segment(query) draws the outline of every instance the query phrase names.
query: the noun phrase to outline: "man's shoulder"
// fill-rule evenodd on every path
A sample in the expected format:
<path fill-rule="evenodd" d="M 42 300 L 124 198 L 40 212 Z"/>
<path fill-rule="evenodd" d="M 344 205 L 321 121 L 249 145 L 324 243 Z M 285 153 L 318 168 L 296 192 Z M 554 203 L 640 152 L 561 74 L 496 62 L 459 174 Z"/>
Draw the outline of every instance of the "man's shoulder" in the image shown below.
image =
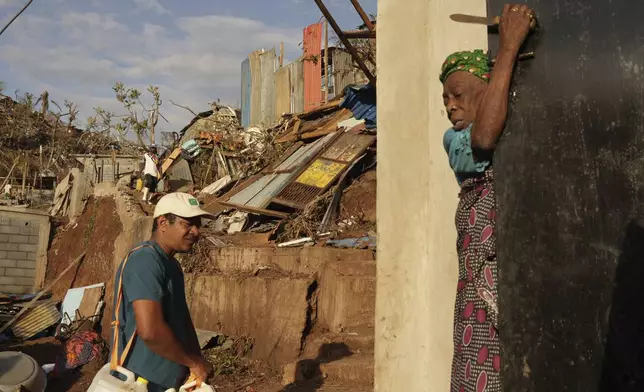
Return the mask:
<path fill-rule="evenodd" d="M 158 265 L 161 268 L 163 268 L 163 261 L 161 257 L 150 241 L 145 241 L 140 243 L 135 246 L 128 252 L 127 259 L 127 263 L 126 267 L 129 267 L 131 265 L 143 266 L 144 265 L 148 268 Z M 132 262 L 136 261 L 136 263 Z"/>

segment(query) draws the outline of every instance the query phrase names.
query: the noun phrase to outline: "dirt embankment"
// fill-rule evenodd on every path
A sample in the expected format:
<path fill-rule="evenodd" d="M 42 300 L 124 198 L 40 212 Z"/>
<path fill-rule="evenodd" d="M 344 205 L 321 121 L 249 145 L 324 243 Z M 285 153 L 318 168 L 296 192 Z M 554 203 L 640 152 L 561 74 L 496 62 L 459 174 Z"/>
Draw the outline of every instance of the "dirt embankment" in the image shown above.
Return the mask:
<path fill-rule="evenodd" d="M 46 278 L 46 284 L 52 281 L 74 260 L 85 250 L 86 255 L 83 261 L 75 268 L 66 273 L 52 289 L 55 298 L 62 300 L 68 289 L 104 282 L 106 284 L 104 317 L 101 324 L 103 328 L 102 332 L 105 337 L 110 337 L 110 317 L 112 309 L 113 293 L 113 274 L 114 244 L 117 237 L 123 229 L 116 209 L 116 203 L 112 197 L 96 198 L 90 197 L 83 213 L 74 224 L 64 228 L 59 228 L 55 235 L 52 245 L 48 253 L 48 260 Z"/>
<path fill-rule="evenodd" d="M 344 238 L 361 237 L 367 235 L 369 231 L 376 231 L 376 193 L 377 187 L 376 174 L 376 170 L 372 170 L 365 173 L 350 185 L 343 193 L 340 205 L 340 212 L 338 222 L 341 225 L 345 225 L 343 232 L 339 234 L 338 238 Z"/>

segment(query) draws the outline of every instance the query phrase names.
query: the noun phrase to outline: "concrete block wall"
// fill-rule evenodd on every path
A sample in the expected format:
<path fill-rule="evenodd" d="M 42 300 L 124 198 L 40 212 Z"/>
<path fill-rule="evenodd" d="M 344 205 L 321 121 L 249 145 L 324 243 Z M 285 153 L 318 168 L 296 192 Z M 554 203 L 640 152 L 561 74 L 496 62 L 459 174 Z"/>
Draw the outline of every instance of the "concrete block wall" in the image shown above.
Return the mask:
<path fill-rule="evenodd" d="M 42 249 L 44 244 L 44 260 L 46 264 L 46 248 L 48 243 L 49 223 L 49 217 L 41 214 L 25 213 L 18 210 L 14 211 L 7 211 L 10 209 L 0 209 L 0 292 L 9 293 L 31 293 L 40 283 L 36 277 L 40 274 L 44 279 L 43 253 Z"/>

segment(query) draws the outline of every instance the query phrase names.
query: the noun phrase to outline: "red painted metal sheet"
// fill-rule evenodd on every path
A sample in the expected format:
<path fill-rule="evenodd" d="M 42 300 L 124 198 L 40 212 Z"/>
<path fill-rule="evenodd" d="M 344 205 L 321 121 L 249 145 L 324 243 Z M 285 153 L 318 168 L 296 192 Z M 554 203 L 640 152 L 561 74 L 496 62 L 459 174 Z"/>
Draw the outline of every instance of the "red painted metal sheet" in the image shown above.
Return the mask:
<path fill-rule="evenodd" d="M 304 29 L 303 36 L 304 64 L 304 101 L 305 111 L 316 108 L 322 104 L 322 85 L 321 81 L 322 75 L 321 43 L 322 39 L 322 23 L 318 23 L 309 26 Z"/>

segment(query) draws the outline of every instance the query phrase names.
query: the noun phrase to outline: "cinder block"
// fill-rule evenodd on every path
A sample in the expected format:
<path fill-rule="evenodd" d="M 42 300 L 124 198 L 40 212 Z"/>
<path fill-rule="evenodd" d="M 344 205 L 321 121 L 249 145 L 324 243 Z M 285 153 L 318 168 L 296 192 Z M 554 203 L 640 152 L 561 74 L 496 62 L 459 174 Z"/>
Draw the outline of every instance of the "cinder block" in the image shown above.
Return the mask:
<path fill-rule="evenodd" d="M 35 269 L 37 264 L 36 261 L 28 260 L 19 260 L 21 261 L 16 261 L 16 264 L 17 268 L 31 269 Z"/>
<path fill-rule="evenodd" d="M 23 227 L 29 224 L 29 221 L 22 219 L 13 219 L 12 222 L 11 226 L 18 227 Z"/>
<path fill-rule="evenodd" d="M 3 250 L 0 250 L 0 259 L 6 259 L 7 257 L 7 252 Z"/>
<path fill-rule="evenodd" d="M 9 251 L 8 253 L 7 251 L 7 256 L 9 259 L 18 260 L 28 260 L 28 254 L 27 252 L 13 251 Z"/>
<path fill-rule="evenodd" d="M 13 226 L 0 226 L 0 233 L 7 234 L 20 234 L 20 228 L 19 226 L 15 226 L 11 225 Z"/>
<path fill-rule="evenodd" d="M 9 238 L 9 242 L 13 243 L 17 243 L 19 244 L 24 243 L 28 243 L 28 236 L 20 235 L 21 234 L 17 234 L 13 235 L 10 235 Z"/>
<path fill-rule="evenodd" d="M 0 267 L 5 267 L 14 268 L 17 266 L 17 262 L 13 260 L 0 259 Z"/>
<path fill-rule="evenodd" d="M 7 234 L 0 234 L 0 243 L 4 243 L 9 242 L 9 235 Z"/>
<path fill-rule="evenodd" d="M 0 268 L 0 276 L 5 276 L 5 268 Z"/>
<path fill-rule="evenodd" d="M 36 261 L 37 259 L 37 253 L 33 252 L 29 252 L 31 253 L 28 253 L 27 258 L 29 260 Z"/>
<path fill-rule="evenodd" d="M 28 269 L 20 268 L 7 268 L 5 269 L 5 273 L 4 275 L 8 277 L 24 277 L 28 276 L 25 271 L 29 271 Z"/>
<path fill-rule="evenodd" d="M 34 280 L 33 278 L 21 277 L 8 277 L 4 276 L 6 277 L 0 277 L 0 285 L 11 285 L 26 286 L 30 286 L 34 284 Z"/>
<path fill-rule="evenodd" d="M 18 244 L 16 243 L 4 243 L 0 242 L 0 250 L 7 251 L 17 251 L 18 249 Z"/>
<path fill-rule="evenodd" d="M 35 269 L 24 269 L 25 273 L 25 277 L 30 277 L 35 278 L 36 273 Z"/>
<path fill-rule="evenodd" d="M 21 251 L 35 253 L 37 250 L 37 246 L 35 245 L 22 243 L 20 244 L 19 245 L 19 249 L 17 250 Z"/>
<path fill-rule="evenodd" d="M 37 245 L 39 242 L 39 236 L 35 235 L 33 235 L 29 237 L 29 243 Z"/>
<path fill-rule="evenodd" d="M 35 230 L 34 227 L 29 226 L 25 226 L 20 228 L 20 234 L 25 235 L 33 235 L 37 233 L 37 227 Z"/>
<path fill-rule="evenodd" d="M 3 291 L 7 293 L 16 294 L 24 294 L 32 292 L 32 288 L 33 287 L 29 286 L 8 285 L 3 286 Z"/>
<path fill-rule="evenodd" d="M 9 225 L 11 224 L 11 220 L 10 218 L 6 216 L 1 216 L 0 214 L 0 225 Z"/>

